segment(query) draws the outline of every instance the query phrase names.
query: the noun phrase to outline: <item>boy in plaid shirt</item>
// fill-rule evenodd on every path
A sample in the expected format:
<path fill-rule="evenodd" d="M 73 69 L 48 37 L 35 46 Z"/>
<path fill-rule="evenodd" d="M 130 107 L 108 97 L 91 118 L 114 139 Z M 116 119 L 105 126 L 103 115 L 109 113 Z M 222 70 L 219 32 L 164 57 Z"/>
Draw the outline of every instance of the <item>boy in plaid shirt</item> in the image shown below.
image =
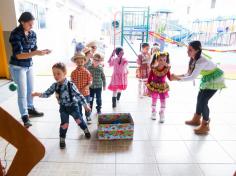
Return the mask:
<path fill-rule="evenodd" d="M 87 103 L 90 103 L 90 92 L 89 88 L 92 84 L 92 77 L 90 73 L 84 66 L 86 59 L 86 58 L 83 54 L 79 53 L 72 58 L 72 59 L 75 64 L 76 62 L 77 68 L 71 72 L 71 81 L 75 84 L 79 91 L 85 98 Z M 85 115 L 88 123 L 91 123 L 91 116 L 90 118 L 91 113 L 85 111 Z M 82 106 L 83 105 L 79 104 L 79 108 L 81 113 L 81 116 L 83 116 L 82 110 Z"/>
<path fill-rule="evenodd" d="M 66 68 L 65 64 L 59 62 L 59 63 L 54 64 L 52 68 L 53 74 L 56 81 L 56 82 L 51 85 L 44 93 L 40 93 L 38 92 L 32 93 L 32 96 L 38 96 L 42 98 L 47 98 L 53 94 L 54 92 L 56 93 L 56 97 L 60 106 L 59 112 L 60 112 L 61 121 L 60 128 L 60 148 L 63 149 L 66 147 L 65 139 L 67 131 L 69 124 L 69 115 L 73 116 L 73 117 L 75 121 L 80 127 L 84 132 L 86 138 L 90 138 L 91 136 L 86 124 L 81 116 L 79 109 L 78 104 L 82 104 L 84 108 L 87 112 L 91 110 L 89 106 L 87 104 L 85 99 L 83 95 L 82 96 L 76 87 L 73 83 L 67 80 L 66 75 Z"/>
<path fill-rule="evenodd" d="M 95 94 L 96 94 L 96 101 L 97 107 L 96 105 L 97 113 L 100 114 L 101 114 L 102 100 L 101 93 L 102 95 L 102 87 L 104 91 L 106 88 L 106 80 L 102 65 L 101 66 L 101 61 L 103 60 L 102 56 L 99 54 L 95 54 L 93 58 L 93 63 L 92 65 L 88 67 L 88 69 L 92 75 L 93 79 L 92 85 L 90 87 L 90 104 L 91 110 L 93 106 L 93 102 Z"/>

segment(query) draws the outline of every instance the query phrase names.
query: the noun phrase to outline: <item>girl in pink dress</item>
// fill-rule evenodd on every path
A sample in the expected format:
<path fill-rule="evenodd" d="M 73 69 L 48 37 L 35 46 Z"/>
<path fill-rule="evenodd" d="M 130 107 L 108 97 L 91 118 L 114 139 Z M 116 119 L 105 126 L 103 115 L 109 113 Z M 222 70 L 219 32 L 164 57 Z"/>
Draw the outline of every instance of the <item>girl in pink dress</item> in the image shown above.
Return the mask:
<path fill-rule="evenodd" d="M 148 80 L 146 85 L 148 90 L 148 94 L 152 97 L 152 115 L 151 119 L 156 120 L 156 107 L 157 99 L 160 99 L 160 104 L 161 104 L 159 113 L 160 117 L 160 123 L 163 123 L 165 118 L 164 113 L 166 105 L 166 98 L 170 97 L 168 96 L 169 86 L 166 80 L 167 76 L 170 81 L 174 79 L 174 76 L 170 74 L 169 55 L 167 52 L 161 53 L 157 52 L 153 57 L 151 64 L 151 68 L 152 68 L 149 75 Z"/>
<path fill-rule="evenodd" d="M 128 61 L 124 58 L 123 57 L 124 53 L 123 48 L 119 47 L 117 47 L 117 48 L 113 50 L 112 54 L 108 62 L 111 67 L 113 66 L 114 67 L 112 76 L 110 84 L 108 87 L 109 90 L 113 91 L 112 103 L 112 107 L 115 108 L 116 106 L 116 101 L 120 101 L 121 91 L 126 90 L 127 86 L 127 80 L 128 68 L 127 70 Z M 116 53 L 117 57 L 115 59 L 115 55 Z"/>

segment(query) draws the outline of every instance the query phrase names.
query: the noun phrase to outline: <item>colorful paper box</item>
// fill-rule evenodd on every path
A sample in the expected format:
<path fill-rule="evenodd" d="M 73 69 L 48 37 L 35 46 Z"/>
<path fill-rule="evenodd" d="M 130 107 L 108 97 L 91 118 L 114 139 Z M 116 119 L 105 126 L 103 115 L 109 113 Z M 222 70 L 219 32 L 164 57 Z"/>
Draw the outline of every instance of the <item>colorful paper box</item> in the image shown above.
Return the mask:
<path fill-rule="evenodd" d="M 101 140 L 107 140 L 126 139 L 133 139 L 134 127 L 134 123 L 132 117 L 130 113 L 108 113 L 104 114 L 98 115 L 98 139 Z"/>

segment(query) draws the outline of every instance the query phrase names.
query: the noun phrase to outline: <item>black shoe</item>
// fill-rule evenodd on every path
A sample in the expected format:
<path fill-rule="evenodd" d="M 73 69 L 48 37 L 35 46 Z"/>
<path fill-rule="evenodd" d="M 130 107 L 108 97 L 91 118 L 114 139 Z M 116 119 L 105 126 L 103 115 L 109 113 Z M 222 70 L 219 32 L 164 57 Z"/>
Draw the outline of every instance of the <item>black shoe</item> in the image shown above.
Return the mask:
<path fill-rule="evenodd" d="M 86 138 L 89 139 L 91 138 L 91 135 L 87 127 L 84 131 L 85 135 Z"/>
<path fill-rule="evenodd" d="M 121 96 L 121 92 L 118 92 L 117 95 L 117 100 L 119 101 Z"/>
<path fill-rule="evenodd" d="M 101 114 L 101 110 L 99 108 L 97 111 L 98 116 L 99 115 Z"/>
<path fill-rule="evenodd" d="M 33 125 L 31 123 L 31 121 L 30 123 L 29 116 L 28 115 L 24 115 L 23 117 L 22 115 L 22 120 L 24 124 L 24 127 L 28 128 Z"/>
<path fill-rule="evenodd" d="M 39 112 L 33 107 L 32 109 L 28 109 L 29 116 L 32 117 L 40 117 L 44 115 L 44 113 L 40 112 Z"/>
<path fill-rule="evenodd" d="M 112 97 L 112 108 L 115 108 L 116 106 L 116 97 Z"/>
<path fill-rule="evenodd" d="M 59 146 L 60 144 L 60 149 L 64 149 L 66 147 L 65 138 L 60 137 L 60 141 Z"/>

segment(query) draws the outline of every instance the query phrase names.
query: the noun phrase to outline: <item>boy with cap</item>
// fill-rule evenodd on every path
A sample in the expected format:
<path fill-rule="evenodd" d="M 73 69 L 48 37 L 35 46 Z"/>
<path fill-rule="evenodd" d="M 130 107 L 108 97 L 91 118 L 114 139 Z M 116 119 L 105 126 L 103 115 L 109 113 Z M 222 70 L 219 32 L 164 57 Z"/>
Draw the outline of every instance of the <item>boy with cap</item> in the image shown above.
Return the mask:
<path fill-rule="evenodd" d="M 97 49 L 97 45 L 96 41 L 92 41 L 90 42 L 85 46 L 91 48 L 91 51 L 93 55 L 94 55 Z"/>
<path fill-rule="evenodd" d="M 85 54 L 86 60 L 84 66 L 87 70 L 89 66 L 92 65 L 92 59 L 91 59 L 93 56 L 91 49 L 92 48 L 86 47 L 83 49 L 83 53 Z"/>

